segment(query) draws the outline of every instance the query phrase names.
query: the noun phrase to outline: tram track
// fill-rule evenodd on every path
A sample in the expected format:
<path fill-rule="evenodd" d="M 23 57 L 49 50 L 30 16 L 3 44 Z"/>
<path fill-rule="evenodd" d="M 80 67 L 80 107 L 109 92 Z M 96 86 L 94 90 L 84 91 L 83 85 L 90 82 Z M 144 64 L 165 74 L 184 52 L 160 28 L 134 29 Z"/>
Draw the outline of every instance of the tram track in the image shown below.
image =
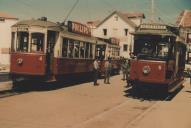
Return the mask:
<path fill-rule="evenodd" d="M 153 104 L 141 113 L 139 114 L 133 119 L 127 122 L 127 123 L 124 128 L 131 128 L 131 126 L 133 126 L 135 124 L 137 124 L 135 123 L 139 121 L 146 116 L 146 114 L 147 114 L 152 111 L 156 106 L 157 108 L 157 104 L 158 106 L 160 102 L 169 101 L 175 96 L 176 96 L 176 94 L 182 90 L 183 86 L 177 89 L 177 90 L 172 93 L 169 93 L 163 100 L 154 102 Z"/>
<path fill-rule="evenodd" d="M 125 122 L 122 126 L 122 128 L 129 128 L 130 125 L 142 119 L 146 114 L 150 112 L 161 102 L 165 101 L 169 101 L 183 88 L 181 88 L 176 91 L 172 93 L 169 93 L 167 96 L 163 97 L 159 96 L 160 98 L 155 100 L 153 99 L 147 100 L 149 99 L 142 100 L 141 98 L 137 100 L 141 100 L 140 101 L 132 107 L 131 105 L 134 99 L 131 98 L 123 102 L 117 104 L 112 107 L 110 107 L 99 113 L 91 117 L 86 120 L 85 120 L 79 124 L 73 126 L 72 128 L 86 128 L 91 127 L 91 126 L 96 124 L 96 121 L 99 125 L 100 120 L 102 121 L 106 119 L 107 120 L 104 122 L 110 122 L 107 119 L 112 118 L 117 118 L 114 116 L 117 116 L 117 112 L 122 112 L 122 111 L 125 107 L 128 111 L 127 107 L 131 106 L 130 110 L 132 109 L 136 110 L 141 111 L 140 113 L 136 114 L 131 117 L 127 117 L 130 118 L 130 119 Z M 144 100 L 145 101 L 147 102 L 146 105 L 147 104 L 146 106 Z M 140 105 L 140 102 L 141 102 L 144 103 Z M 149 104 L 148 102 L 146 101 L 149 101 Z M 110 116 L 113 115 L 112 117 Z M 131 111 L 130 113 L 132 113 Z M 124 116 L 123 114 L 122 116 Z M 160 99 L 161 98 L 163 99 Z M 114 114 L 111 114 L 112 113 Z"/>

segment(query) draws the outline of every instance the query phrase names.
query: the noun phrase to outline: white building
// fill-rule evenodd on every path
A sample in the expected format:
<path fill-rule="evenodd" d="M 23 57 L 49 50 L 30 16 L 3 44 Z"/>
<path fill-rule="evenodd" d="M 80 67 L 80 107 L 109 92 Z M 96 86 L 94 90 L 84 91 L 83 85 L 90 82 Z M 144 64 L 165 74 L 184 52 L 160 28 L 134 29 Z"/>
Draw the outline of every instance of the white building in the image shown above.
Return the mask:
<path fill-rule="evenodd" d="M 142 23 L 142 21 L 145 17 L 143 13 L 124 13 L 117 11 L 115 11 L 108 16 L 102 21 L 101 22 L 97 21 L 93 21 L 87 22 L 87 24 L 92 30 L 92 35 L 96 37 L 104 38 L 108 39 L 112 37 L 118 38 L 120 41 L 120 56 L 122 56 L 126 58 L 127 58 L 131 57 L 129 55 L 131 51 L 132 53 L 133 47 L 133 35 L 130 34 L 130 33 L 135 31 L 138 26 Z"/>
<path fill-rule="evenodd" d="M 176 23 L 177 25 L 180 29 L 180 34 L 183 39 L 184 39 L 187 44 L 187 52 L 186 56 L 187 54 L 186 60 L 187 58 L 187 62 L 191 63 L 191 10 L 185 10 L 181 12 L 177 19 Z"/>
<path fill-rule="evenodd" d="M 17 22 L 18 20 L 19 19 L 15 17 L 5 13 L 0 12 L 0 65 L 9 65 L 10 61 L 10 55 L 9 55 L 11 44 L 11 26 Z"/>

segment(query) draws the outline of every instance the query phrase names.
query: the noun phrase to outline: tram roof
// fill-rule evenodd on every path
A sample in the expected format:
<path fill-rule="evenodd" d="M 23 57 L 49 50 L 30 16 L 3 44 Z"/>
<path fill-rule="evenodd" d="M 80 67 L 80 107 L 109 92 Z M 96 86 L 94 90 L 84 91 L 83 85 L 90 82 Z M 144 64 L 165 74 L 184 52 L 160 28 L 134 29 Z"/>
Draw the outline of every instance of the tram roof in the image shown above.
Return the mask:
<path fill-rule="evenodd" d="M 168 36 L 177 36 L 173 33 L 168 31 L 154 30 L 143 30 L 139 31 L 139 30 L 131 34 L 136 35 L 155 35 Z"/>
<path fill-rule="evenodd" d="M 45 20 L 40 20 L 33 19 L 29 20 L 25 20 L 18 22 L 11 27 L 15 27 L 23 26 L 28 27 L 32 27 L 36 26 L 37 27 L 49 28 L 50 29 L 57 30 L 57 31 L 61 29 L 61 27 L 57 24 L 53 22 Z"/>
<path fill-rule="evenodd" d="M 169 36 L 176 36 L 177 31 L 176 27 L 171 26 L 163 24 L 156 23 L 152 23 L 148 24 L 144 23 L 145 24 L 141 24 L 137 30 L 131 34 L 136 35 L 154 35 Z"/>

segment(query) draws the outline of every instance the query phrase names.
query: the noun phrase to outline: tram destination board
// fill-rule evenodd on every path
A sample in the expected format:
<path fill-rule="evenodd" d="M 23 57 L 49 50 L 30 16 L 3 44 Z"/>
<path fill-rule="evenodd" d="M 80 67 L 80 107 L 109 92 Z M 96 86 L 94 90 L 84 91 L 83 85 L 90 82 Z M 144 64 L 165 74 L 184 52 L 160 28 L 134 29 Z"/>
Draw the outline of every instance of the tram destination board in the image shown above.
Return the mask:
<path fill-rule="evenodd" d="M 167 29 L 166 25 L 158 24 L 141 24 L 140 29 L 150 29 L 159 30 L 163 30 Z"/>
<path fill-rule="evenodd" d="M 79 34 L 89 36 L 91 36 L 91 32 L 90 28 L 85 25 L 82 24 L 77 22 L 69 21 L 68 22 L 68 31 Z"/>

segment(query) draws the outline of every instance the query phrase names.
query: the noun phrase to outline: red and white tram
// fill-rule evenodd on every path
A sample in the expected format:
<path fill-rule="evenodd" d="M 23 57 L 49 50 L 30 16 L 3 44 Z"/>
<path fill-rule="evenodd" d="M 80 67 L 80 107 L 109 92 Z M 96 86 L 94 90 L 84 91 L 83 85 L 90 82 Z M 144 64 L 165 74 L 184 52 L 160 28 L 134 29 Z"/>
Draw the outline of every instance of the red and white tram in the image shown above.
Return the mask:
<path fill-rule="evenodd" d="M 178 31 L 179 30 L 174 27 L 169 26 L 162 24 L 142 24 L 139 28 L 134 34 L 133 32 L 134 38 L 134 54 L 136 58 L 131 60 L 130 77 L 131 83 L 132 81 L 132 86 L 135 90 L 138 89 L 153 88 L 157 88 L 164 89 L 169 92 L 172 92 L 179 87 L 183 82 L 183 73 L 185 65 L 186 45 L 179 39 L 178 35 Z"/>
<path fill-rule="evenodd" d="M 119 40 L 115 38 L 106 39 L 98 38 L 97 39 L 96 50 L 96 54 L 95 54 L 98 58 L 100 61 L 100 71 L 102 76 L 104 73 L 104 66 L 105 62 L 107 59 L 111 59 L 112 67 L 112 74 L 118 74 L 120 70 L 120 51 Z"/>
<path fill-rule="evenodd" d="M 64 76 L 75 74 L 79 74 L 91 72 L 94 69 L 92 64 L 95 56 L 96 40 L 94 37 L 91 37 L 90 29 L 83 25 L 78 23 L 69 21 L 68 23 L 68 27 L 57 24 L 49 21 L 48 22 L 46 18 L 42 18 L 38 20 L 29 20 L 21 21 L 16 24 L 12 26 L 12 37 L 11 60 L 10 73 L 13 80 L 15 81 L 20 78 L 24 79 L 28 78 L 30 79 L 51 80 L 64 79 L 63 75 Z"/>
<path fill-rule="evenodd" d="M 22 79 L 28 79 L 45 81 L 60 80 L 67 79 L 68 77 L 85 74 L 88 76 L 87 73 L 92 73 L 93 69 L 93 62 L 96 56 L 100 59 L 101 70 L 104 70 L 104 61 L 107 53 L 112 59 L 113 69 L 115 70 L 119 69 L 120 65 L 118 65 L 119 50 L 119 46 L 110 42 L 107 42 L 91 36 L 91 32 L 89 28 L 82 24 L 75 22 L 69 21 L 67 26 L 62 25 L 48 21 L 44 16 L 43 18 L 36 20 L 27 20 L 21 21 L 16 24 L 12 26 L 12 36 L 11 59 L 10 74 L 12 78 L 15 82 Z M 104 48 L 101 52 L 99 46 Z M 101 53 L 105 53 L 103 57 Z"/>

